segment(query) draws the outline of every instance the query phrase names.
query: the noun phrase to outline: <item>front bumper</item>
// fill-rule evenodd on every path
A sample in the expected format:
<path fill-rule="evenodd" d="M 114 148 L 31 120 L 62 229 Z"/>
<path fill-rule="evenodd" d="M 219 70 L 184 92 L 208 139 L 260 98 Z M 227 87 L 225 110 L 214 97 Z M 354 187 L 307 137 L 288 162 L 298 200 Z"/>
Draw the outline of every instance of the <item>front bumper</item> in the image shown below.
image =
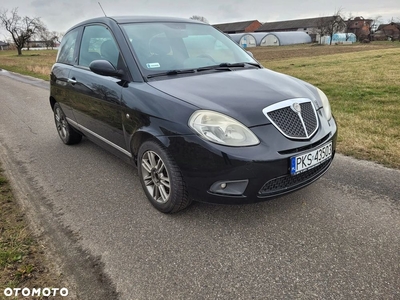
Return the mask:
<path fill-rule="evenodd" d="M 196 201 L 223 204 L 239 204 L 260 202 L 300 189 L 310 184 L 322 176 L 329 168 L 335 153 L 337 136 L 337 127 L 333 118 L 328 122 L 323 123 L 316 134 L 309 141 L 299 141 L 289 140 L 276 130 L 273 125 L 266 125 L 250 128 L 261 141 L 259 145 L 248 147 L 227 147 L 208 142 L 195 135 L 174 137 L 168 138 L 168 149 L 181 169 L 190 198 Z M 315 167 L 297 175 L 290 175 L 290 157 L 313 150 L 331 141 L 333 149 L 332 158 Z M 242 187 L 246 181 L 244 192 L 238 195 L 231 195 L 223 194 L 220 189 L 215 193 L 215 185 L 221 182 L 240 182 Z"/>

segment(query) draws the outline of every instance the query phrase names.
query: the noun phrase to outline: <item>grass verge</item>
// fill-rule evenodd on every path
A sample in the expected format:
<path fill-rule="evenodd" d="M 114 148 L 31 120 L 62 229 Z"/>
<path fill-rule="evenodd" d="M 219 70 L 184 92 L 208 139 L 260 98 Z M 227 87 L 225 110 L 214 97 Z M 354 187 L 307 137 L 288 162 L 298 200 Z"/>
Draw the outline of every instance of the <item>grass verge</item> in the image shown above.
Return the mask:
<path fill-rule="evenodd" d="M 0 51 L 0 69 L 4 69 L 9 71 L 31 76 L 42 79 L 48 81 L 52 65 L 54 64 L 57 54 L 57 50 L 37 50 L 23 51 L 23 55 L 18 56 L 16 50 L 8 50 L 6 51 Z"/>
<path fill-rule="evenodd" d="M 44 253 L 44 248 L 32 234 L 28 228 L 28 224 L 23 215 L 18 204 L 14 198 L 10 185 L 4 175 L 3 170 L 0 169 L 0 299 L 48 299 L 45 297 L 36 297 L 32 298 L 19 296 L 17 297 L 6 297 L 4 293 L 6 288 L 42 288 L 62 287 L 61 277 L 49 268 L 51 265 Z M 56 299 L 59 297 L 50 297 Z"/>

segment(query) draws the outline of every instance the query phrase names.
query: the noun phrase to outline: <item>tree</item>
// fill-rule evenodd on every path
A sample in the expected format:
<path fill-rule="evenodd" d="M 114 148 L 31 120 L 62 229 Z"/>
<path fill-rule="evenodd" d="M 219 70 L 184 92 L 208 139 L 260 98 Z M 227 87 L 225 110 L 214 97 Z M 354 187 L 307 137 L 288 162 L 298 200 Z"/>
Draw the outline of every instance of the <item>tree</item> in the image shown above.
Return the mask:
<path fill-rule="evenodd" d="M 322 42 L 322 37 L 326 35 L 327 33 L 327 17 L 320 17 L 317 22 L 319 38 L 320 42 L 319 40 L 320 45 Z"/>
<path fill-rule="evenodd" d="M 37 33 L 36 32 L 35 37 L 39 40 L 44 42 L 47 49 L 55 47 L 56 44 L 59 40 L 59 35 L 57 32 L 53 31 L 49 31 L 47 27 L 42 23 L 40 21 L 40 26 Z"/>
<path fill-rule="evenodd" d="M 325 33 L 330 36 L 330 44 L 332 44 L 333 35 L 346 29 L 346 23 L 343 18 L 342 15 L 342 10 L 340 7 L 334 14 L 334 15 L 325 22 Z"/>
<path fill-rule="evenodd" d="M 23 17 L 18 15 L 18 8 L 13 8 L 11 11 L 11 16 L 9 16 L 8 10 L 4 10 L 0 11 L 0 22 L 6 30 L 10 33 L 18 52 L 18 56 L 22 54 L 22 49 L 29 40 L 41 29 L 44 24 L 40 22 L 40 18 L 31 18 L 27 16 Z"/>
<path fill-rule="evenodd" d="M 195 20 L 201 21 L 201 22 L 209 24 L 208 20 L 204 17 L 202 16 L 196 15 L 192 15 L 194 16 L 190 17 L 190 19 Z"/>
<path fill-rule="evenodd" d="M 375 33 L 375 32 L 381 23 L 382 23 L 381 18 L 382 20 L 382 16 L 378 15 L 380 16 L 375 16 L 372 20 L 371 24 L 370 28 L 371 26 L 371 33 Z"/>

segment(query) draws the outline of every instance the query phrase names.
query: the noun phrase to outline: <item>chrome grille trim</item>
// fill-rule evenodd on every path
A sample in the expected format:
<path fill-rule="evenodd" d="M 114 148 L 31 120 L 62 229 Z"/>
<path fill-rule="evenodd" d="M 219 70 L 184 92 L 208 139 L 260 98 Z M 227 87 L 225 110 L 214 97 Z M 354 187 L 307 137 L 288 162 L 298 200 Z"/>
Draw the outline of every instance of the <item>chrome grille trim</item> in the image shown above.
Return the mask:
<path fill-rule="evenodd" d="M 304 98 L 296 98 L 279 102 L 264 108 L 262 112 L 275 127 L 287 138 L 292 139 L 306 140 L 311 138 L 317 131 L 319 127 L 319 121 L 314 103 L 310 99 Z M 301 108 L 301 113 L 292 108 L 295 103 L 299 104 Z"/>

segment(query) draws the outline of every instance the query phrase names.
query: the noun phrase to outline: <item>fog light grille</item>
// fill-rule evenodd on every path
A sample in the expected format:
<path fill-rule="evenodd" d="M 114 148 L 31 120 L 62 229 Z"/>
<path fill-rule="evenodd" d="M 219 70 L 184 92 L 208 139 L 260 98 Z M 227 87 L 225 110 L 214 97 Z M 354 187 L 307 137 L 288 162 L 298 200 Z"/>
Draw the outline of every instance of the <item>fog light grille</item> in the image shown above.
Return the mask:
<path fill-rule="evenodd" d="M 263 186 L 259 192 L 260 196 L 271 196 L 280 194 L 298 188 L 311 182 L 316 179 L 320 176 L 328 169 L 330 165 L 332 160 L 327 160 L 329 161 L 324 162 L 316 167 L 302 173 L 293 176 L 291 175 L 287 175 L 270 180 Z"/>

